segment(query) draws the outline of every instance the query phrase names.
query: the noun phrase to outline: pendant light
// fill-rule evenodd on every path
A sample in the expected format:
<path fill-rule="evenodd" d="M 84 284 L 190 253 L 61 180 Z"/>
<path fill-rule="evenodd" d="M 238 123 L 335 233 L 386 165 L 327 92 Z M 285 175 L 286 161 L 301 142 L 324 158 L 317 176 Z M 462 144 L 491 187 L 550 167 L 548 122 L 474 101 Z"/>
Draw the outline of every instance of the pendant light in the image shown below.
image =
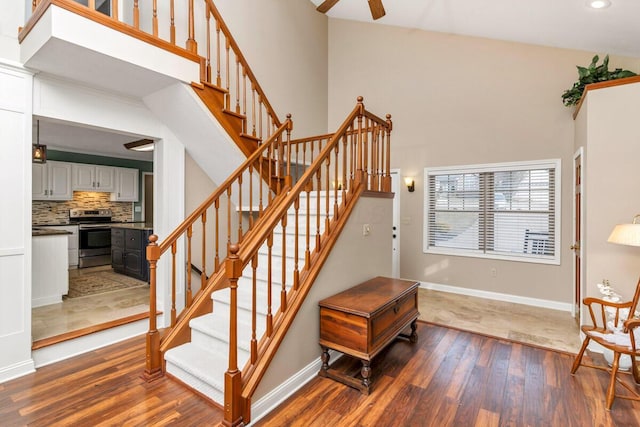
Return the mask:
<path fill-rule="evenodd" d="M 46 145 L 41 145 L 39 139 L 39 120 L 37 120 L 36 137 L 36 144 L 32 144 L 32 163 L 46 163 L 46 156 L 47 152 Z"/>

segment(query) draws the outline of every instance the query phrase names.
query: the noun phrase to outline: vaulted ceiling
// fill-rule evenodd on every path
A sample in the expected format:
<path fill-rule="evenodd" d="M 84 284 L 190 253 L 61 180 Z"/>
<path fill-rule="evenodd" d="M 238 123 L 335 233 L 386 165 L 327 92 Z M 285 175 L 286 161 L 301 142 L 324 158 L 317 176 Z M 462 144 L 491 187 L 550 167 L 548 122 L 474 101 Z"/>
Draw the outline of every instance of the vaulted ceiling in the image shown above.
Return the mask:
<path fill-rule="evenodd" d="M 609 7 L 597 10 L 587 6 L 587 0 L 382 0 L 387 14 L 374 22 L 366 0 L 341 0 L 326 13 L 329 17 L 448 33 L 520 42 L 539 45 L 593 51 L 603 54 L 615 54 L 640 58 L 640 0 L 612 0 Z M 317 6 L 324 0 L 309 0 Z"/>

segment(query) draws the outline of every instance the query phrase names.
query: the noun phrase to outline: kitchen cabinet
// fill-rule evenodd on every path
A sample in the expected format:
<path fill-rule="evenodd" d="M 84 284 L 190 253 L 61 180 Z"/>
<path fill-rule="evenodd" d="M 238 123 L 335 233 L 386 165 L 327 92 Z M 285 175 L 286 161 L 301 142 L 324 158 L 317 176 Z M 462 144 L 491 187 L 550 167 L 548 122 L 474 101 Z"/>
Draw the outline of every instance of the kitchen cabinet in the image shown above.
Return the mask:
<path fill-rule="evenodd" d="M 138 179 L 139 173 L 138 169 L 122 168 L 115 167 L 115 188 L 111 195 L 111 201 L 129 201 L 138 202 Z"/>
<path fill-rule="evenodd" d="M 115 168 L 111 166 L 106 166 L 86 164 L 72 164 L 72 184 L 73 190 L 84 191 L 113 192 L 115 189 Z"/>
<path fill-rule="evenodd" d="M 53 230 L 66 231 L 70 233 L 67 237 L 68 239 L 68 267 L 78 268 L 79 233 L 78 225 L 53 225 L 51 226 L 35 226 L 39 229 L 48 230 Z"/>
<path fill-rule="evenodd" d="M 34 236 L 32 239 L 32 282 L 31 301 L 32 307 L 38 307 L 62 302 L 62 296 L 68 293 L 68 267 L 67 234 L 46 234 L 41 236 Z"/>
<path fill-rule="evenodd" d="M 149 280 L 149 270 L 148 263 L 146 259 L 146 247 L 152 231 L 151 227 L 138 226 L 134 224 L 125 224 L 121 226 L 113 226 L 111 230 L 111 253 L 112 267 L 114 271 L 129 276 L 145 281 Z"/>
<path fill-rule="evenodd" d="M 72 200 L 73 196 L 72 185 L 72 163 L 52 161 L 48 161 L 45 163 L 32 163 L 32 200 Z"/>

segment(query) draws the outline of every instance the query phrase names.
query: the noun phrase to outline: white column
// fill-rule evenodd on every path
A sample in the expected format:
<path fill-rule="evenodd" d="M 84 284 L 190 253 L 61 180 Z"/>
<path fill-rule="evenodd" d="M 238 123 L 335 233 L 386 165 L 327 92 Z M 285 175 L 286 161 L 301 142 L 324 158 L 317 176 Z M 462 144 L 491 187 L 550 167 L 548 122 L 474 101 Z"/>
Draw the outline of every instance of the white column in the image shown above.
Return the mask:
<path fill-rule="evenodd" d="M 34 371 L 34 365 L 31 355 L 31 162 L 32 128 L 32 75 L 21 67 L 4 62 L 0 58 L 0 184 L 0 198 L 2 205 L 0 212 L 0 349 L 0 383 L 25 374 Z"/>
<path fill-rule="evenodd" d="M 155 143 L 154 156 L 154 234 L 159 236 L 158 243 L 162 242 L 185 218 L 184 200 L 185 188 L 185 147 L 172 133 L 166 130 L 163 139 Z M 158 309 L 164 311 L 163 322 L 159 322 L 159 327 L 170 325 L 171 291 L 171 254 L 169 249 L 162 257 L 158 264 L 157 277 Z M 181 244 L 179 244 L 176 256 L 176 296 L 178 313 L 184 306 L 184 271 L 185 259 Z"/>

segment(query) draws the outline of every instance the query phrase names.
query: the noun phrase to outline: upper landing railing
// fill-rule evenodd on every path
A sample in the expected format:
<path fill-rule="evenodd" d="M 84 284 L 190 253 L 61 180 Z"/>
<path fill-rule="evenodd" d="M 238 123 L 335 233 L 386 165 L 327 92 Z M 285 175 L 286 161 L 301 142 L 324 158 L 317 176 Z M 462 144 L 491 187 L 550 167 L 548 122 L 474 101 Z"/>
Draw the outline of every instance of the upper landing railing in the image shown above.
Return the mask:
<path fill-rule="evenodd" d="M 201 63 L 200 77 L 202 82 L 216 86 L 225 92 L 225 110 L 244 116 L 244 133 L 265 142 L 282 124 L 267 98 L 256 77 L 212 0 L 66 0 L 32 0 L 32 15 L 18 36 L 21 43 L 50 5 L 54 5 L 186 58 Z"/>

